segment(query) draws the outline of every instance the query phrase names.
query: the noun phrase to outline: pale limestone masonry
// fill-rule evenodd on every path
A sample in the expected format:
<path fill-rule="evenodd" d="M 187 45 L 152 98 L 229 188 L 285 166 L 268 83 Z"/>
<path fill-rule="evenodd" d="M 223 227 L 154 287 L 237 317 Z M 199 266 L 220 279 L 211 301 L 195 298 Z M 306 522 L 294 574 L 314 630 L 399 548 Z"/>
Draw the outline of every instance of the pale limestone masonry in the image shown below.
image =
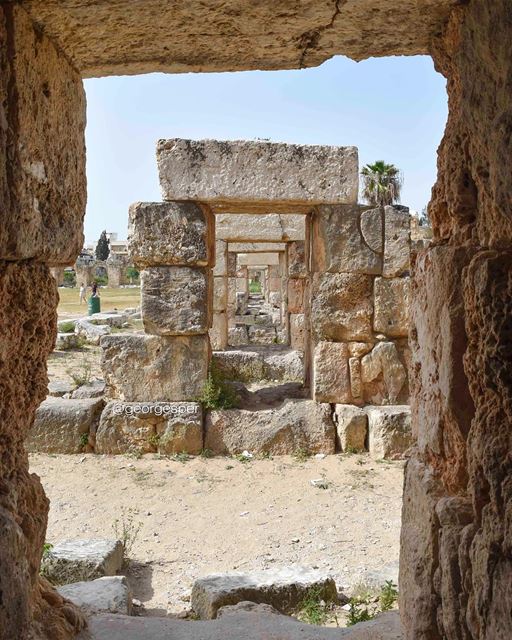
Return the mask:
<path fill-rule="evenodd" d="M 356 147 L 311 146 L 253 141 L 242 141 L 192 140 L 173 139 L 159 141 L 157 148 L 157 159 L 163 200 L 190 200 L 202 202 L 235 202 L 270 203 L 274 202 L 295 203 L 356 203 L 358 193 L 358 153 Z"/>

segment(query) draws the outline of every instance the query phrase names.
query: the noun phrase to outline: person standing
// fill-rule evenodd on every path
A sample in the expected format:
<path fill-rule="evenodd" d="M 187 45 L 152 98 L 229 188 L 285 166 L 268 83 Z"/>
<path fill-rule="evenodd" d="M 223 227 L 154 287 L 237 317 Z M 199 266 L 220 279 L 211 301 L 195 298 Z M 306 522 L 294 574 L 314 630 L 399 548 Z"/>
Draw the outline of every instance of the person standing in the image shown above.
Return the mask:
<path fill-rule="evenodd" d="M 84 301 L 85 304 L 86 300 L 86 288 L 83 282 L 80 284 L 79 297 L 79 301 L 81 306 Z"/>

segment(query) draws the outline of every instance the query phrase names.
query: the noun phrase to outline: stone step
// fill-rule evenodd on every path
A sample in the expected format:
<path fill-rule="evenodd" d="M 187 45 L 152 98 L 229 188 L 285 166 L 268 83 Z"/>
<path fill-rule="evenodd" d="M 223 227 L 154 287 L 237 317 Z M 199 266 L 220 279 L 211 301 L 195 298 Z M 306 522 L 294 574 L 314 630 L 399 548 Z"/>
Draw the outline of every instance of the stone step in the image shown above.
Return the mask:
<path fill-rule="evenodd" d="M 214 351 L 213 360 L 219 372 L 227 379 L 247 383 L 259 382 L 265 380 L 270 380 L 278 382 L 303 382 L 304 376 L 304 360 L 303 353 L 297 350 L 275 351 L 269 349 L 267 353 L 259 351 L 236 350 L 222 351 Z"/>
<path fill-rule="evenodd" d="M 89 629 L 78 636 L 76 640 L 299 640 L 398 640 L 403 640 L 403 636 L 398 613 L 394 611 L 381 614 L 371 621 L 358 624 L 348 628 L 326 628 L 304 624 L 290 617 L 270 612 L 265 605 L 253 605 L 248 611 L 235 607 L 226 607 L 226 611 L 215 620 L 203 621 L 187 621 L 153 617 L 134 617 L 106 614 L 94 616 L 89 619 Z"/>

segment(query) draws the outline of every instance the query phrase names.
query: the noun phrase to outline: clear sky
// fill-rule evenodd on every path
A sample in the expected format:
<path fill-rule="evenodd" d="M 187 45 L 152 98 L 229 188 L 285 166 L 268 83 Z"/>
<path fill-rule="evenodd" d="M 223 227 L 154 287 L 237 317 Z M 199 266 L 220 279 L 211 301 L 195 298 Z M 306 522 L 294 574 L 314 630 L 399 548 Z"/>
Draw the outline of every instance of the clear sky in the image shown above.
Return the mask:
<path fill-rule="evenodd" d="M 85 223 L 86 242 L 95 243 L 102 230 L 118 232 L 120 240 L 126 238 L 128 205 L 136 201 L 157 201 L 161 199 L 157 177 L 155 146 L 157 139 L 176 137 L 190 138 L 243 139 L 267 138 L 278 141 L 312 144 L 354 145 L 359 148 L 360 165 L 380 159 L 393 163 L 402 170 L 404 179 L 402 203 L 419 211 L 427 204 L 436 173 L 436 153 L 446 122 L 447 104 L 444 78 L 434 71 L 431 59 L 427 57 L 402 57 L 373 59 L 358 63 L 342 57 L 335 57 L 317 68 L 292 71 L 169 75 L 163 74 L 95 79 L 85 81 L 88 105 L 86 138 L 87 146 L 88 201 Z"/>

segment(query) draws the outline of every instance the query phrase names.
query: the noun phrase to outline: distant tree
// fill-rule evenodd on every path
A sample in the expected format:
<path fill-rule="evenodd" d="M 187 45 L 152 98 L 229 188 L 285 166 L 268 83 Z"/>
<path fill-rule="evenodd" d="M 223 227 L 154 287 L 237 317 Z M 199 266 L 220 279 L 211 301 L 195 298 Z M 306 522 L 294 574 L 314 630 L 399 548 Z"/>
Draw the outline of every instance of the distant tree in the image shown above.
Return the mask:
<path fill-rule="evenodd" d="M 126 275 L 130 281 L 130 285 L 131 283 L 132 285 L 134 280 L 138 280 L 139 276 L 140 275 L 138 270 L 133 266 L 129 266 L 126 271 Z"/>
<path fill-rule="evenodd" d="M 371 205 L 380 206 L 391 205 L 399 201 L 402 184 L 402 180 L 399 169 L 394 164 L 388 164 L 381 160 L 365 165 L 361 171 L 363 183 L 363 188 L 362 197 Z"/>
<path fill-rule="evenodd" d="M 97 260 L 104 261 L 108 259 L 110 252 L 109 240 L 108 240 L 105 229 L 101 234 L 95 249 L 95 255 Z"/>

